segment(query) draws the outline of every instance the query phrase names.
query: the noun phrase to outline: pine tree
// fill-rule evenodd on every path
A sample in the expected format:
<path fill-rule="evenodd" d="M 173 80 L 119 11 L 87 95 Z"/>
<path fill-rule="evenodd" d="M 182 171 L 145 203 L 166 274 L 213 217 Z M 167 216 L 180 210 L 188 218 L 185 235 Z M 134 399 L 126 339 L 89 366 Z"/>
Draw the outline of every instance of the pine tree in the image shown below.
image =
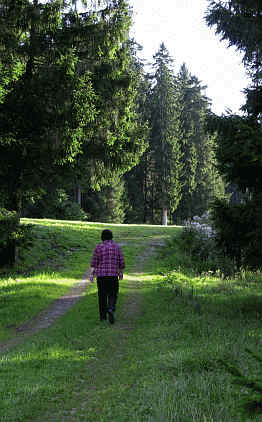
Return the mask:
<path fill-rule="evenodd" d="M 55 2 L 41 3 L 36 0 L 32 3 L 28 0 L 22 3 L 2 2 L 0 10 L 1 22 L 1 28 L 10 21 L 14 4 L 17 17 L 16 25 L 20 36 L 13 39 L 11 47 L 8 43 L 4 44 L 6 55 L 14 53 L 23 66 L 23 71 L 19 78 L 13 82 L 0 107 L 1 126 L 0 131 L 0 144 L 1 158 L 5 161 L 0 170 L 1 187 L 7 199 L 6 204 L 8 208 L 19 210 L 24 196 L 40 188 L 43 180 L 50 176 L 51 169 L 59 162 L 73 159 L 78 152 L 82 141 L 82 121 L 85 113 L 85 120 L 93 119 L 92 98 L 92 88 L 87 81 L 79 81 L 75 72 L 76 59 L 68 29 L 68 22 L 62 19 L 65 5 Z M 83 108 L 81 93 L 89 89 L 88 104 Z M 71 124 L 74 119 L 74 125 Z"/>
<path fill-rule="evenodd" d="M 134 165 L 143 150 L 143 129 L 136 119 L 135 100 L 136 93 L 134 72 L 131 68 L 130 49 L 128 45 L 128 32 L 131 22 L 128 6 L 124 0 L 108 1 L 106 6 L 80 14 L 73 8 L 65 10 L 66 5 L 58 1 L 41 3 L 36 0 L 32 5 L 29 0 L 17 7 L 19 29 L 22 40 L 16 39 L 15 51 L 24 67 L 22 74 L 6 94 L 3 103 L 0 107 L 1 128 L 0 133 L 0 152 L 6 166 L 1 166 L 0 176 L 2 195 L 8 207 L 14 209 L 20 208 L 22 200 L 29 195 L 36 195 L 44 188 L 46 179 L 54 178 L 59 171 L 59 167 L 64 166 L 64 171 L 73 169 L 72 165 L 77 160 L 81 168 L 81 157 L 88 156 L 88 164 L 98 161 L 98 168 L 121 171 Z M 5 14 L 1 14 L 2 25 L 9 19 Z M 87 162 L 85 157 L 82 169 Z"/>
<path fill-rule="evenodd" d="M 262 37 L 261 18 L 262 8 L 260 0 L 254 0 L 247 2 L 246 0 L 220 1 L 209 0 L 209 7 L 206 14 L 206 22 L 211 27 L 215 27 L 216 34 L 220 36 L 222 40 L 228 41 L 229 46 L 232 46 L 244 54 L 243 61 L 248 70 L 252 72 L 255 75 L 261 74 L 262 66 L 262 49 L 261 47 Z"/>
<path fill-rule="evenodd" d="M 183 64 L 176 78 L 176 95 L 178 107 L 181 142 L 183 169 L 181 180 L 182 187 L 181 200 L 176 211 L 173 216 L 173 221 L 179 223 L 196 215 L 201 215 L 208 209 L 209 203 L 218 193 L 222 194 L 223 190 L 223 184 L 219 177 L 215 167 L 214 146 L 213 139 L 207 131 L 206 126 L 206 119 L 209 112 L 209 101 L 204 92 L 206 87 L 202 86 L 198 78 L 190 74 L 185 64 Z"/>
<path fill-rule="evenodd" d="M 5 96 L 12 88 L 12 83 L 18 79 L 24 71 L 24 63 L 20 60 L 20 56 L 17 47 L 19 40 L 21 37 L 21 16 L 25 7 L 25 4 L 20 4 L 7 0 L 0 2 L 0 105 L 4 100 Z"/>
<path fill-rule="evenodd" d="M 181 159 L 183 162 L 183 171 L 181 175 L 181 184 L 182 188 L 181 195 L 181 200 L 175 213 L 175 219 L 177 222 L 182 220 L 186 217 L 191 216 L 192 212 L 192 192 L 195 190 L 197 182 L 196 178 L 197 164 L 197 144 L 196 140 L 197 132 L 196 128 L 198 118 L 197 113 L 199 104 L 196 104 L 196 90 L 194 85 L 194 81 L 185 65 L 183 63 L 176 78 L 175 95 L 177 99 L 179 120 L 180 138 L 181 150 L 182 154 Z"/>
<path fill-rule="evenodd" d="M 151 129 L 150 144 L 151 157 L 153 170 L 152 179 L 152 208 L 162 212 L 162 220 L 163 224 L 167 224 L 167 212 L 172 212 L 176 209 L 181 197 L 181 181 L 180 181 L 182 169 L 181 156 L 181 146 L 179 140 L 178 115 L 175 100 L 174 74 L 172 67 L 172 60 L 163 42 L 154 57 L 154 64 L 153 85 L 150 98 L 150 106 L 151 110 L 150 117 L 150 125 Z"/>
<path fill-rule="evenodd" d="M 91 221 L 96 221 L 110 223 L 123 223 L 125 219 L 127 203 L 125 191 L 125 184 L 123 180 L 118 176 L 113 176 L 110 182 L 107 186 L 103 186 L 99 191 L 90 190 L 83 194 L 83 209 L 88 212 L 89 217 Z"/>
<path fill-rule="evenodd" d="M 262 110 L 261 91 L 262 50 L 261 43 L 262 39 L 261 20 L 262 8 L 260 2 L 255 0 L 250 4 L 243 0 L 236 0 L 233 2 L 225 2 L 211 1 L 206 17 L 208 25 L 216 27 L 216 33 L 229 42 L 229 45 L 235 47 L 244 54 L 243 61 L 253 79 L 253 87 L 246 90 L 247 97 L 247 101 L 243 109 L 246 113 L 244 116 L 230 115 L 219 117 L 215 116 L 210 120 L 212 128 L 218 131 L 219 141 L 217 150 L 217 154 L 219 169 L 225 176 L 228 182 L 237 184 L 244 193 L 247 188 L 255 194 L 261 192 L 262 183 L 261 178 L 262 163 L 261 158 L 261 116 Z"/>
<path fill-rule="evenodd" d="M 228 245 L 228 252 L 236 262 L 236 264 L 255 268 L 259 268 L 261 264 L 261 256 L 262 234 L 260 217 L 262 212 L 262 199 L 261 195 L 262 183 L 261 173 L 262 169 L 262 150 L 261 141 L 262 131 L 261 127 L 262 105 L 261 97 L 262 43 L 261 17 L 262 11 L 261 2 L 257 0 L 250 2 L 241 0 L 226 2 L 211 2 L 206 18 L 209 26 L 215 26 L 218 34 L 232 46 L 244 53 L 244 63 L 253 79 L 253 87 L 246 90 L 247 101 L 243 109 L 246 115 L 240 116 L 236 115 L 214 116 L 210 119 L 210 128 L 218 133 L 218 142 L 216 154 L 219 169 L 229 183 L 237 185 L 245 195 L 245 202 L 240 205 L 230 206 L 226 203 L 217 201 L 213 207 L 214 221 L 216 228 L 218 241 Z M 233 229 L 232 221 L 236 222 L 237 229 L 241 228 L 238 237 Z M 230 245 L 238 245 L 235 249 Z"/>
<path fill-rule="evenodd" d="M 138 111 L 138 115 L 142 123 L 144 121 L 146 138 L 145 137 L 146 145 L 146 149 L 136 165 L 128 172 L 124 175 L 129 205 L 126 217 L 128 222 L 137 223 L 147 223 L 152 221 L 152 205 L 151 201 L 152 185 L 152 162 L 151 155 L 152 153 L 149 147 L 149 141 L 150 129 L 148 120 L 150 112 L 150 99 L 149 101 L 151 86 L 151 82 L 148 74 L 144 73 L 143 64 L 139 61 L 136 62 L 141 76 L 138 88 L 137 97 Z"/>

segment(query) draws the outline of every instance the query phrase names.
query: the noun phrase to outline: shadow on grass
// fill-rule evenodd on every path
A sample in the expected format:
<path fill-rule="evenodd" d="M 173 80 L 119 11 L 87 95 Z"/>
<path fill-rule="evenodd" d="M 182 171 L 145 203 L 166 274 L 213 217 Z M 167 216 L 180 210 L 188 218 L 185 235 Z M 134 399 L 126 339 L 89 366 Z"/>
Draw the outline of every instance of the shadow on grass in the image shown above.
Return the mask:
<path fill-rule="evenodd" d="M 200 315 L 215 316 L 224 316 L 224 318 L 243 320 L 247 319 L 262 320 L 262 312 L 261 301 L 262 289 L 259 284 L 256 289 L 247 289 L 246 282 L 241 286 L 239 280 L 233 281 L 229 283 L 217 280 L 212 287 L 212 282 L 209 286 L 198 284 L 182 282 L 172 284 L 166 283 L 159 284 L 160 289 L 168 290 L 169 303 L 179 303 L 186 307 L 188 307 L 194 312 Z"/>

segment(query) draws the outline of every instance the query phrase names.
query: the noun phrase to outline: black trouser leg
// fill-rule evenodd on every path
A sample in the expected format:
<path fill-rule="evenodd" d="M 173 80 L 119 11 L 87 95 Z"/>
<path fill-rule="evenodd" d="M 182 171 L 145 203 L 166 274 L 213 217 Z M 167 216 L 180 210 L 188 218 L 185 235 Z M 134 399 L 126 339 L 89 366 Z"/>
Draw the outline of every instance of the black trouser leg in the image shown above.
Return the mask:
<path fill-rule="evenodd" d="M 98 292 L 99 304 L 100 318 L 105 320 L 107 311 L 110 309 L 114 311 L 117 299 L 119 287 L 118 278 L 117 276 L 105 276 L 103 277 L 97 277 Z"/>
<path fill-rule="evenodd" d="M 114 289 L 114 296 L 112 308 L 114 312 L 116 309 L 116 305 L 118 297 L 119 289 L 119 284 L 118 277 L 116 277 L 116 281 L 115 281 L 113 289 Z"/>
<path fill-rule="evenodd" d="M 104 285 L 102 278 L 103 277 L 99 277 L 97 278 L 98 296 L 99 308 L 100 318 L 101 320 L 106 319 L 107 307 L 107 297 L 105 292 Z"/>

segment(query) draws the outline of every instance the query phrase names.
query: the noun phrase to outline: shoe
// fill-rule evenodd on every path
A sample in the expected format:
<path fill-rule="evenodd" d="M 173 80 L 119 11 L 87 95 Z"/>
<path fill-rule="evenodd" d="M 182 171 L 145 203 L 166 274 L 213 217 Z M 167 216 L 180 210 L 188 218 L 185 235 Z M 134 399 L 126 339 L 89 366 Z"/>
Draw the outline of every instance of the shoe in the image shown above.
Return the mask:
<path fill-rule="evenodd" d="M 114 314 L 113 310 L 109 309 L 111 310 L 108 310 L 108 314 L 109 322 L 112 324 L 114 324 L 115 318 L 114 319 Z"/>
<path fill-rule="evenodd" d="M 107 319 L 107 317 L 105 315 L 104 317 L 100 317 L 100 321 L 106 321 Z"/>

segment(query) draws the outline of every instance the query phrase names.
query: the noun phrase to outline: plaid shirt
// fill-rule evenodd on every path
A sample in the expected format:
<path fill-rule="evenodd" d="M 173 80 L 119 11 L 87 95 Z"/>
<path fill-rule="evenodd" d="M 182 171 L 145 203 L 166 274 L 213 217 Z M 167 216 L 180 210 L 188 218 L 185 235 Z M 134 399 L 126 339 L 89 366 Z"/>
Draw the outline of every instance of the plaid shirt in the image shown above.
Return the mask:
<path fill-rule="evenodd" d="M 91 267 L 95 267 L 95 275 L 99 277 L 106 276 L 119 276 L 119 270 L 124 270 L 125 266 L 124 258 L 121 250 L 118 244 L 115 243 L 111 240 L 105 240 L 96 247 L 94 251 L 93 257 L 91 263 Z"/>

